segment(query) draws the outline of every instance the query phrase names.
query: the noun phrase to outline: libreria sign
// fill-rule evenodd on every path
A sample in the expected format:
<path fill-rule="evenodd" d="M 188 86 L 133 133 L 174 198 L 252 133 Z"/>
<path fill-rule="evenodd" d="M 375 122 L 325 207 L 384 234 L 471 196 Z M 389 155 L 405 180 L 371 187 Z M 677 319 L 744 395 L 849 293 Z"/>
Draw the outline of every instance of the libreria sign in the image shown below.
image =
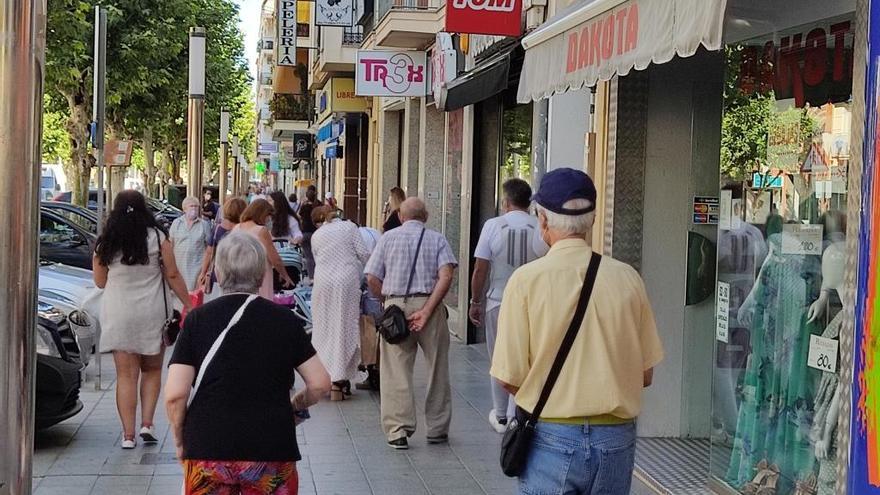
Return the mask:
<path fill-rule="evenodd" d="M 296 0 L 279 0 L 277 11 L 277 54 L 276 59 L 279 66 L 296 66 L 297 6 Z"/>

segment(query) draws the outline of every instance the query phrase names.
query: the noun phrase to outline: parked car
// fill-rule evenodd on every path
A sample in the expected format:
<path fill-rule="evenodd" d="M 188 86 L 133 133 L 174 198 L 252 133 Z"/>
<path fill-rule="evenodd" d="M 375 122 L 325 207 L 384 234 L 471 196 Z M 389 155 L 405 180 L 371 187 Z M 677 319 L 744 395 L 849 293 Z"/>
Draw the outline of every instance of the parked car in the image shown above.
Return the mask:
<path fill-rule="evenodd" d="M 146 198 L 147 206 L 155 216 L 158 222 L 167 230 L 175 219 L 183 215 L 183 211 L 165 201 L 152 198 Z M 50 206 L 52 204 L 61 205 L 65 205 L 82 210 L 82 208 L 71 204 L 72 195 L 69 191 L 56 195 L 53 202 L 45 202 L 42 206 Z M 97 212 L 97 190 L 90 190 L 87 211 Z M 95 213 L 95 228 L 94 232 L 97 232 L 97 216 Z M 72 215 L 75 211 L 70 209 L 69 211 Z M 63 206 L 55 206 L 59 209 Z"/>
<path fill-rule="evenodd" d="M 73 223 L 94 234 L 97 234 L 98 220 L 96 212 L 70 203 L 54 201 L 45 201 L 40 204 L 41 208 L 49 211 L 63 217 Z"/>
<path fill-rule="evenodd" d="M 59 310 L 67 317 L 68 323 L 76 336 L 80 351 L 80 359 L 83 365 L 88 365 L 97 343 L 97 319 L 92 317 L 85 309 L 81 308 L 81 303 L 77 301 L 74 295 L 59 289 L 47 289 L 40 287 L 38 293 L 39 300 L 55 306 Z"/>
<path fill-rule="evenodd" d="M 89 356 L 89 351 L 95 352 L 94 348 L 101 330 L 99 315 L 100 310 L 98 306 L 99 300 L 95 297 L 96 290 L 91 271 L 83 269 L 45 261 L 41 261 L 39 269 L 39 292 L 40 296 L 56 304 L 61 310 L 65 312 L 81 344 L 83 356 Z M 86 365 L 90 359 L 86 357 L 83 361 Z"/>
<path fill-rule="evenodd" d="M 75 415 L 81 411 L 83 406 L 79 396 L 81 384 L 81 372 L 84 367 L 80 359 L 80 352 L 76 337 L 63 313 L 52 305 L 39 300 L 38 305 L 38 319 L 36 327 L 36 358 L 35 425 L 36 429 L 43 429 L 58 423 Z"/>
<path fill-rule="evenodd" d="M 95 234 L 75 223 L 45 208 L 41 208 L 39 241 L 40 239 L 40 258 L 46 260 L 86 269 L 92 269 L 92 256 L 97 238 Z"/>
<path fill-rule="evenodd" d="M 43 166 L 41 168 L 41 200 L 50 200 L 61 189 L 57 179 L 54 168 Z"/>

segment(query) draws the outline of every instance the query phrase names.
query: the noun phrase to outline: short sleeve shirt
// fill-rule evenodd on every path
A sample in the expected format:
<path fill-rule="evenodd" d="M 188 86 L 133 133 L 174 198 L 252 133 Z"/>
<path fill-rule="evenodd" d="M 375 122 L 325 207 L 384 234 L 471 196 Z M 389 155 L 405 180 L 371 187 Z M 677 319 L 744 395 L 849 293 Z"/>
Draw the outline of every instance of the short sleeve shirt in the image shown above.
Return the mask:
<path fill-rule="evenodd" d="M 262 298 L 257 298 L 250 304 L 237 325 L 230 330 L 206 371 L 197 394 L 187 412 L 183 428 L 184 458 L 203 460 L 239 460 L 273 462 L 298 461 L 301 457 L 297 445 L 290 391 L 294 383 L 295 369 L 316 354 L 300 320 L 290 311 Z M 247 296 L 243 294 L 230 294 L 200 306 L 188 314 L 170 362 L 194 367 L 198 371 L 209 349 Z"/>
<path fill-rule="evenodd" d="M 663 359 L 663 348 L 657 332 L 654 316 L 642 279 L 632 267 L 607 256 L 602 258 L 591 299 L 582 325 L 542 414 L 543 418 L 574 418 L 609 414 L 624 419 L 636 418 L 640 412 L 644 373 Z M 556 243 L 545 256 L 519 268 L 512 276 L 503 295 L 499 318 L 499 328 L 490 373 L 498 380 L 519 387 L 515 403 L 527 410 L 533 409 L 572 318 L 589 262 L 591 247 L 582 239 L 566 239 Z"/>
<path fill-rule="evenodd" d="M 425 233 L 415 266 L 415 271 L 409 294 L 430 294 L 436 284 L 440 267 L 447 265 L 457 266 L 457 261 L 447 240 L 441 233 L 426 228 L 422 222 L 411 220 L 406 222 L 400 227 L 382 235 L 365 268 L 365 273 L 383 281 L 382 293 L 386 296 L 394 295 L 399 296 L 406 295 L 407 283 L 421 233 L 423 229 Z"/>

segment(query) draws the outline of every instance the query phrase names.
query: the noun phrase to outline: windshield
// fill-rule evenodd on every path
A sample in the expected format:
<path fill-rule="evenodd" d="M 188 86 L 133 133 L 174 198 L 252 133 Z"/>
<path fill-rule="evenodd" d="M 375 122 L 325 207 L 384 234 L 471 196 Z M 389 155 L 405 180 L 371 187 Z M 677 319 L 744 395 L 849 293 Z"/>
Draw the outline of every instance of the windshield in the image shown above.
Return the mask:
<path fill-rule="evenodd" d="M 48 176 L 45 176 L 41 177 L 41 188 L 46 189 L 54 189 L 56 183 L 54 177 Z"/>

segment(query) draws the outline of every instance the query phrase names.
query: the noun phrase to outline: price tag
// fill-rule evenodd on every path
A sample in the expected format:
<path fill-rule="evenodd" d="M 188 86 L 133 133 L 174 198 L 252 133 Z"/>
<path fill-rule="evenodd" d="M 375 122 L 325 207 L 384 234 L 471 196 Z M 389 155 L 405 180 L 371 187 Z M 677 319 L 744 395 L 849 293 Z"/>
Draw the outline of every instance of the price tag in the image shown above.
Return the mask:
<path fill-rule="evenodd" d="M 819 225 L 787 224 L 783 226 L 782 245 L 782 253 L 788 255 L 822 255 L 823 226 Z"/>
<path fill-rule="evenodd" d="M 807 366 L 821 370 L 833 373 L 837 371 L 838 350 L 839 344 L 837 340 L 827 338 L 817 335 L 811 335 L 809 348 Z"/>
<path fill-rule="evenodd" d="M 729 344 L 729 322 L 730 296 L 730 283 L 718 281 L 717 286 L 716 323 L 716 340 Z"/>

